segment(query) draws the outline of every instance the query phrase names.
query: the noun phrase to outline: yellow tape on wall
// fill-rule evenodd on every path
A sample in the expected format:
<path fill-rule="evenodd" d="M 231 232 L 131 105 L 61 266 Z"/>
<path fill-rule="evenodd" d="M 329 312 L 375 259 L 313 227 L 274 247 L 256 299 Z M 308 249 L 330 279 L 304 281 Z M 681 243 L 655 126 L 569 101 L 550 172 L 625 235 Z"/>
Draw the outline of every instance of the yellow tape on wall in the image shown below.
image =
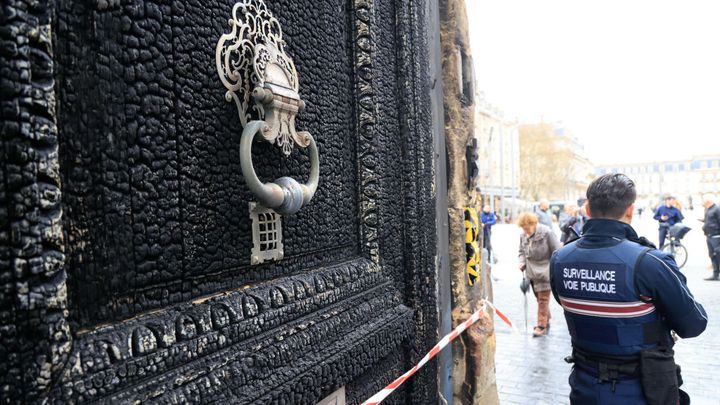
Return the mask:
<path fill-rule="evenodd" d="M 466 260 L 469 285 L 473 285 L 479 277 L 481 262 L 481 257 L 478 239 L 480 231 L 479 222 L 476 209 L 467 206 L 464 210 L 464 219 L 466 239 L 465 243 L 466 251 Z"/>

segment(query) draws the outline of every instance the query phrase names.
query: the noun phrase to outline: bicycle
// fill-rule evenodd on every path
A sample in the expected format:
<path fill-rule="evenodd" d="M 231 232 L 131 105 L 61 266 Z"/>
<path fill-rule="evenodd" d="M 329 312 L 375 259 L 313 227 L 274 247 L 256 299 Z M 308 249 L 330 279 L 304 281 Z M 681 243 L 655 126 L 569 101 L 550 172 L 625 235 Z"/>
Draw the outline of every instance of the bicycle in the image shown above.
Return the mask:
<path fill-rule="evenodd" d="M 661 251 L 672 254 L 679 268 L 682 268 L 687 262 L 688 255 L 686 247 L 680 242 L 685 235 L 692 229 L 682 224 L 677 224 L 669 227 L 667 239 L 670 241 L 661 247 Z"/>

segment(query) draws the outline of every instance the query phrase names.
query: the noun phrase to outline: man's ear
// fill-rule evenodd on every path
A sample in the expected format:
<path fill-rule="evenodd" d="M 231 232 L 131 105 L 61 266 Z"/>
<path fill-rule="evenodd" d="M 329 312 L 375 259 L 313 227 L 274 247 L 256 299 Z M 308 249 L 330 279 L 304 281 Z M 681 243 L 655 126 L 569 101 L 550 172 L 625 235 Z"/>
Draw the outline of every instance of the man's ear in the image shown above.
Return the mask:
<path fill-rule="evenodd" d="M 627 208 L 624 215 L 627 220 L 630 221 L 631 221 L 634 213 L 635 208 L 635 204 L 633 203 Z"/>
<path fill-rule="evenodd" d="M 584 204 L 585 211 L 588 218 L 592 218 L 593 216 L 591 212 L 590 207 L 588 203 L 588 201 L 587 200 Z"/>

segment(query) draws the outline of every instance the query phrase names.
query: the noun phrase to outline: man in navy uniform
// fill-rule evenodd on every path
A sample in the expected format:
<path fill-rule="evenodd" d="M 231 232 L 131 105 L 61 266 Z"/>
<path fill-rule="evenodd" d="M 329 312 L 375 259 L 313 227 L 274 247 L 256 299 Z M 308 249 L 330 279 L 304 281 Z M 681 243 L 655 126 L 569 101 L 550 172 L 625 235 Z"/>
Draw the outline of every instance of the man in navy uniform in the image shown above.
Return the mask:
<path fill-rule="evenodd" d="M 665 199 L 665 204 L 657 208 L 654 217 L 655 220 L 659 221 L 659 247 L 662 248 L 664 244 L 667 233 L 670 227 L 683 221 L 684 217 L 679 209 L 674 206 L 674 197 L 668 195 Z"/>
<path fill-rule="evenodd" d="M 685 276 L 680 272 L 672 256 L 655 249 L 646 239 L 639 237 L 630 225 L 634 210 L 636 191 L 634 181 L 622 174 L 607 174 L 593 181 L 587 189 L 587 214 L 589 218 L 584 227 L 582 238 L 559 249 L 552 257 L 550 266 L 552 293 L 563 308 L 572 340 L 573 354 L 565 360 L 575 363 L 569 381 L 571 387 L 570 400 L 572 404 L 590 405 L 595 404 L 666 404 L 687 403 L 689 397 L 678 389 L 682 383 L 678 367 L 674 364 L 672 331 L 682 338 L 696 337 L 704 331 L 707 323 L 707 314 L 687 288 Z"/>

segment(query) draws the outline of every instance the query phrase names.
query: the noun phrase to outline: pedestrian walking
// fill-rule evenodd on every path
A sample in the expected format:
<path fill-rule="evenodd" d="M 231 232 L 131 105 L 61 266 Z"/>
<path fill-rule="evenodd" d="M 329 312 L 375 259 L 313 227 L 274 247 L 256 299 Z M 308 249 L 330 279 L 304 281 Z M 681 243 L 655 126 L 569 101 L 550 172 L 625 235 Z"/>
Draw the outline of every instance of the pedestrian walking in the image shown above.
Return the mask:
<path fill-rule="evenodd" d="M 497 217 L 495 213 L 491 211 L 490 205 L 484 205 L 482 211 L 481 217 L 481 221 L 483 225 L 483 246 L 488 252 L 489 257 L 493 258 L 491 239 L 492 231 L 492 226 L 497 223 Z M 491 259 L 491 264 L 495 261 Z"/>
<path fill-rule="evenodd" d="M 538 218 L 534 213 L 524 212 L 519 215 L 517 223 L 522 230 L 519 251 L 519 269 L 524 272 L 524 277 L 530 282 L 538 304 L 537 323 L 533 330 L 533 337 L 545 335 L 549 327 L 550 315 L 549 305 L 550 291 L 549 264 L 552 253 L 562 246 L 553 231 L 548 227 L 538 222 Z"/>
<path fill-rule="evenodd" d="M 539 208 L 536 212 L 536 214 L 540 223 L 552 229 L 553 228 L 552 213 L 549 208 L 549 201 L 544 198 L 539 201 Z"/>
<path fill-rule="evenodd" d="M 705 280 L 709 280 L 713 281 L 720 280 L 720 208 L 715 202 L 714 196 L 710 194 L 705 194 L 702 201 L 705 209 L 705 213 L 703 221 L 703 230 L 706 236 L 706 240 L 709 254 L 712 263 L 713 275 Z"/>
<path fill-rule="evenodd" d="M 684 218 L 680 210 L 675 206 L 676 204 L 674 197 L 668 195 L 665 199 L 665 204 L 658 207 L 653 218 L 659 222 L 659 247 L 662 248 L 664 244 L 668 230 L 671 226 L 682 221 Z"/>
<path fill-rule="evenodd" d="M 674 359 L 672 330 L 682 338 L 696 337 L 703 332 L 707 324 L 707 313 L 688 290 L 685 276 L 681 274 L 672 256 L 656 249 L 645 239 L 638 236 L 630 225 L 633 216 L 636 191 L 634 181 L 622 174 L 608 174 L 595 179 L 587 189 L 587 220 L 582 238 L 565 246 L 555 253 L 551 261 L 551 283 L 553 295 L 563 308 L 572 342 L 573 352 L 567 361 L 575 363 L 569 379 L 571 404 L 602 404 L 645 405 L 689 403 L 689 397 L 679 389 L 682 380 Z"/>

